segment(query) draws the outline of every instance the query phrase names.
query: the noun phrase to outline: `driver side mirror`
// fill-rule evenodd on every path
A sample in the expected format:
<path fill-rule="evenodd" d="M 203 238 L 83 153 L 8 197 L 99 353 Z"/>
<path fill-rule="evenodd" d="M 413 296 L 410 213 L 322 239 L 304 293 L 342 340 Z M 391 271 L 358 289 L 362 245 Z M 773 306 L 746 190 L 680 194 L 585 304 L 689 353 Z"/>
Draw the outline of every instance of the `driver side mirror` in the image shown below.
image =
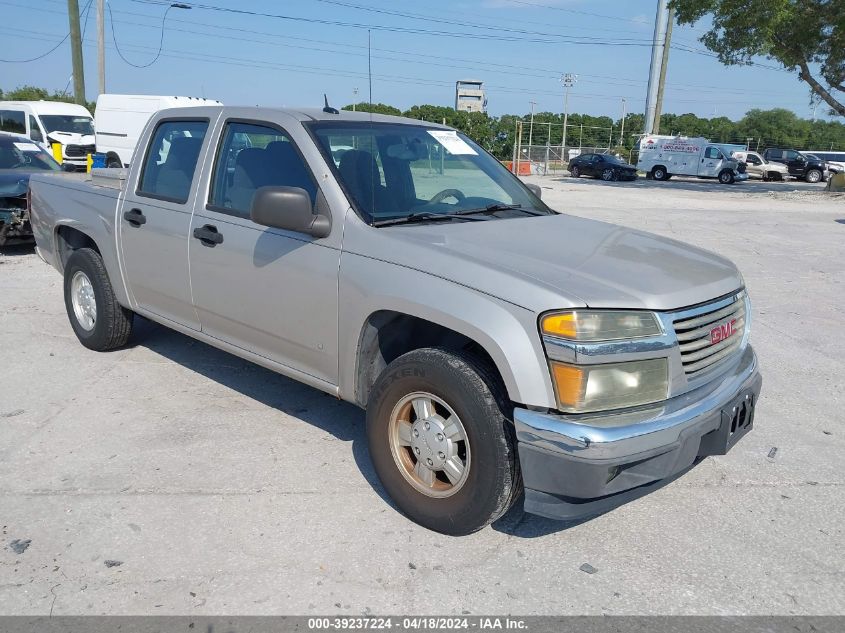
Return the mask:
<path fill-rule="evenodd" d="M 525 183 L 525 185 L 538 199 L 542 197 L 542 190 L 540 186 L 536 184 L 530 183 Z"/>
<path fill-rule="evenodd" d="M 319 238 L 328 236 L 331 229 L 331 220 L 327 216 L 313 213 L 310 195 L 304 189 L 297 187 L 275 186 L 259 187 L 253 198 L 250 217 L 253 222 L 260 225 L 303 233 Z"/>

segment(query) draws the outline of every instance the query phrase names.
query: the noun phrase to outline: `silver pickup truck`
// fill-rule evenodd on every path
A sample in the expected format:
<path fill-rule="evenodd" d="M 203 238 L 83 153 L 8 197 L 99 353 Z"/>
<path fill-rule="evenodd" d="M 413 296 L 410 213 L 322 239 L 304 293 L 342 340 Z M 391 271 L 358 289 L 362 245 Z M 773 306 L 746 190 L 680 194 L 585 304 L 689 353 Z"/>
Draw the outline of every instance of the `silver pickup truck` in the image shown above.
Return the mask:
<path fill-rule="evenodd" d="M 382 484 L 401 511 L 427 528 L 454 535 L 473 533 L 502 515 L 523 494 L 525 511 L 563 520 L 597 515 L 647 493 L 686 472 L 706 456 L 725 454 L 751 427 L 762 380 L 749 339 L 751 310 L 742 276 L 729 260 L 688 245 L 634 230 L 555 212 L 541 201 L 538 187 L 526 186 L 472 140 L 450 128 L 416 120 L 338 111 L 221 107 L 164 110 L 150 120 L 130 170 L 95 170 L 87 182 L 37 175 L 31 178 L 31 216 L 39 255 L 64 275 L 64 297 L 71 325 L 83 346 L 104 351 L 129 343 L 135 313 L 365 408 L 370 455 Z"/>

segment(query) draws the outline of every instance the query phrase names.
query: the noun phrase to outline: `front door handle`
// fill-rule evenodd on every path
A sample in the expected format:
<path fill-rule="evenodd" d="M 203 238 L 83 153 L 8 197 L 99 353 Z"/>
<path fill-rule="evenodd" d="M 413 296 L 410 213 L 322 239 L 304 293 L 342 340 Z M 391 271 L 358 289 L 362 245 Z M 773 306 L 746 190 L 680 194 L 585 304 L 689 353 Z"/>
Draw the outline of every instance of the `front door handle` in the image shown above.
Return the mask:
<path fill-rule="evenodd" d="M 204 246 L 212 247 L 223 242 L 223 236 L 214 225 L 207 224 L 202 227 L 195 228 L 193 232 L 193 236 L 202 242 Z"/>
<path fill-rule="evenodd" d="M 147 219 L 141 210 L 137 208 L 134 208 L 124 213 L 124 219 L 132 226 L 137 228 L 146 223 Z"/>

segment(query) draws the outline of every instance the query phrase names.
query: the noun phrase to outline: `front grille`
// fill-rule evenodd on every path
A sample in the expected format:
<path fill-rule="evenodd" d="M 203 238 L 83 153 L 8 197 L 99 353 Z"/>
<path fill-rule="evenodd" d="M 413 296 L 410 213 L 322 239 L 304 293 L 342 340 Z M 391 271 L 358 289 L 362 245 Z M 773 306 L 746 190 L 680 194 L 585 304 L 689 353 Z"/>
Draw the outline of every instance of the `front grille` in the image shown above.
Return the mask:
<path fill-rule="evenodd" d="M 715 365 L 730 358 L 739 351 L 744 335 L 746 320 L 746 311 L 744 293 L 740 293 L 725 307 L 721 301 L 717 307 L 705 306 L 691 315 L 687 313 L 674 321 L 674 327 L 680 350 L 683 367 L 688 378 L 698 376 Z"/>
<path fill-rule="evenodd" d="M 68 157 L 84 157 L 97 151 L 95 145 L 71 145 L 66 145 L 65 154 Z"/>

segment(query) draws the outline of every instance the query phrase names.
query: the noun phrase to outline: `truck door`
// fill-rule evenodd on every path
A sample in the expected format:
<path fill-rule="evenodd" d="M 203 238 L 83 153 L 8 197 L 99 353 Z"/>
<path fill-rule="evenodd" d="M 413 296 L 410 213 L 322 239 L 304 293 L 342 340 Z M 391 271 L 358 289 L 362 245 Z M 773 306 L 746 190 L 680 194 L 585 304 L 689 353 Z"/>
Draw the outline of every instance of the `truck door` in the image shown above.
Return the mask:
<path fill-rule="evenodd" d="M 790 174 L 797 176 L 803 176 L 806 170 L 806 158 L 796 150 L 786 150 L 784 153 L 784 158 Z"/>
<path fill-rule="evenodd" d="M 139 308 L 197 331 L 200 326 L 191 298 L 188 264 L 188 242 L 193 198 L 196 194 L 195 175 L 198 159 L 207 140 L 208 119 L 180 119 L 159 120 L 146 149 L 146 154 L 126 186 L 127 191 L 119 211 L 118 222 L 123 267 L 131 293 Z"/>
<path fill-rule="evenodd" d="M 289 132 L 274 123 L 256 123 L 233 119 L 225 122 L 211 173 L 208 200 L 197 200 L 191 228 L 190 265 L 194 301 L 203 333 L 332 384 L 337 384 L 338 274 L 340 250 L 328 242 L 300 233 L 258 225 L 250 220 L 251 200 L 259 186 L 290 186 L 306 189 L 315 205 L 318 197 L 317 183 Z"/>
<path fill-rule="evenodd" d="M 717 177 L 721 169 L 723 160 L 725 160 L 724 156 L 719 148 L 714 146 L 706 146 L 704 152 L 700 161 L 698 175 L 704 177 Z"/>

